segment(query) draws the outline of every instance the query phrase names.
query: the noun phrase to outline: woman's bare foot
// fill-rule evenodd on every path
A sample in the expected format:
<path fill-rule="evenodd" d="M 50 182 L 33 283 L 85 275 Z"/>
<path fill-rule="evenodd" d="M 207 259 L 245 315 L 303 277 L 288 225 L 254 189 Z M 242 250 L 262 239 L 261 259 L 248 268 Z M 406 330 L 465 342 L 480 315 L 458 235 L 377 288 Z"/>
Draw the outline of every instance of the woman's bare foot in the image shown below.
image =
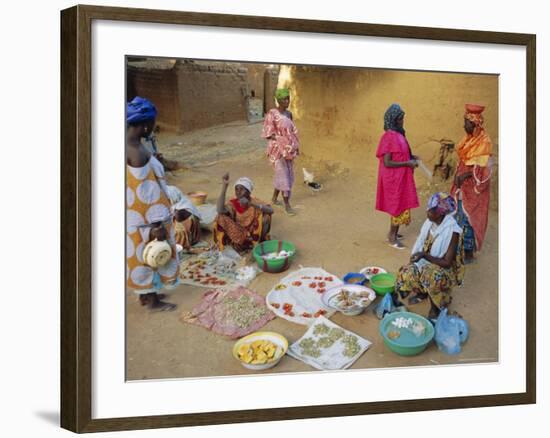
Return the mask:
<path fill-rule="evenodd" d="M 428 319 L 433 320 L 431 319 L 436 319 L 438 318 L 440 313 L 440 309 L 438 308 L 432 303 L 428 316 Z"/>
<path fill-rule="evenodd" d="M 423 301 L 428 297 L 428 293 L 419 293 L 413 292 L 409 295 L 408 300 L 408 304 L 410 305 L 414 305 L 419 303 Z"/>
<path fill-rule="evenodd" d="M 286 206 L 285 209 L 286 214 L 290 216 L 295 216 L 297 214 L 296 211 L 289 206 Z"/>
<path fill-rule="evenodd" d="M 277 206 L 281 206 L 284 204 L 281 201 L 276 199 L 272 199 L 272 204 Z"/>
<path fill-rule="evenodd" d="M 140 302 L 142 306 L 147 306 L 149 310 L 153 312 L 164 311 L 171 311 L 178 307 L 174 304 L 161 301 L 161 299 L 165 298 L 165 294 L 149 293 L 147 294 L 140 295 Z"/>

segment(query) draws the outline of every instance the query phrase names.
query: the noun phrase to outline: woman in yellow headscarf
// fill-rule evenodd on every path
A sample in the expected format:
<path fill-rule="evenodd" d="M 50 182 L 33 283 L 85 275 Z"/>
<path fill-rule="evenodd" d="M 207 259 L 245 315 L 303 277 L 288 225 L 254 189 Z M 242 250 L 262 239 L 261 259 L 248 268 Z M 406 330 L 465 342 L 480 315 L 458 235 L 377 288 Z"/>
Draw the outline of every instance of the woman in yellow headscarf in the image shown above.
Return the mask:
<path fill-rule="evenodd" d="M 485 107 L 479 105 L 467 104 L 464 119 L 464 127 L 466 135 L 457 146 L 457 152 L 459 159 L 451 192 L 457 201 L 458 209 L 456 217 L 458 223 L 463 228 L 464 234 L 465 263 L 471 263 L 475 252 L 481 250 L 487 226 L 490 197 L 490 181 L 492 173 L 491 159 L 492 151 L 492 141 L 483 126 L 484 120 L 482 113 Z"/>

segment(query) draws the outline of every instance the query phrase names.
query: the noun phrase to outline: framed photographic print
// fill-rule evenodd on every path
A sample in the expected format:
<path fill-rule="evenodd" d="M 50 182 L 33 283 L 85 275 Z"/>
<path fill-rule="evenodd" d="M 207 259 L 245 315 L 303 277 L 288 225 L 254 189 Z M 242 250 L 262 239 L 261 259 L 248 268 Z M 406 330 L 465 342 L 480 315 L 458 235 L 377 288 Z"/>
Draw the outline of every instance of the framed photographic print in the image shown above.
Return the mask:
<path fill-rule="evenodd" d="M 61 12 L 62 219 L 61 426 L 76 432 L 106 431 L 535 403 L 536 398 L 535 165 L 535 35 L 88 6 L 76 6 Z"/>

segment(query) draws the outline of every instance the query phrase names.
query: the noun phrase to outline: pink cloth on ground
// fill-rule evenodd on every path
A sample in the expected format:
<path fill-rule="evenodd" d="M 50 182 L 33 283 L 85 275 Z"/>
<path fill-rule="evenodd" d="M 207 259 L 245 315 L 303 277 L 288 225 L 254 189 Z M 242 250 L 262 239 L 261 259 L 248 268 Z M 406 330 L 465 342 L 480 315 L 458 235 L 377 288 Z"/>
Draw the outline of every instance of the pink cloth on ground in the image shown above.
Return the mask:
<path fill-rule="evenodd" d="M 233 339 L 239 338 L 258 330 L 271 320 L 275 318 L 275 314 L 266 306 L 264 297 L 246 288 L 240 286 L 232 290 L 222 289 L 211 290 L 206 292 L 203 296 L 199 304 L 194 307 L 191 312 L 183 314 L 181 319 L 185 322 L 196 324 L 219 334 L 227 336 Z M 243 296 L 248 297 L 254 304 L 256 308 L 265 310 L 264 314 L 244 328 L 237 323 L 232 319 L 224 300 L 228 298 L 236 300 Z"/>
<path fill-rule="evenodd" d="M 397 216 L 407 209 L 415 208 L 419 206 L 419 202 L 414 179 L 413 169 L 406 167 L 389 168 L 384 165 L 384 155 L 390 152 L 392 161 L 401 162 L 407 161 L 411 159 L 409 144 L 406 139 L 402 134 L 392 130 L 387 130 L 381 138 L 376 154 L 379 161 L 378 180 L 376 200 L 376 210 L 385 212 L 393 216 Z"/>

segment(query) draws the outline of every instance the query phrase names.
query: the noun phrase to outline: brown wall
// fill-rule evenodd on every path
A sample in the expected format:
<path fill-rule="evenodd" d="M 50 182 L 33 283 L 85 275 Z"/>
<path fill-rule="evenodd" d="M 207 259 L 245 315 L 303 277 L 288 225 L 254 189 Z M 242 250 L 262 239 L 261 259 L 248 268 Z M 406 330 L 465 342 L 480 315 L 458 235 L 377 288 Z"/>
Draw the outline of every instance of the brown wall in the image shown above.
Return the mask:
<path fill-rule="evenodd" d="M 279 66 L 278 66 L 264 70 L 264 93 L 263 97 L 264 101 L 264 113 L 267 113 L 268 111 L 276 106 L 275 101 L 275 94 L 277 87 L 279 79 Z"/>
<path fill-rule="evenodd" d="M 449 138 L 456 143 L 464 136 L 463 124 L 464 103 L 476 103 L 485 105 L 485 126 L 494 143 L 495 163 L 498 157 L 498 76 L 482 75 L 337 68 L 283 66 L 280 75 L 279 86 L 289 86 L 291 93 L 291 107 L 300 135 L 301 151 L 306 159 L 326 161 L 326 164 L 338 163 L 348 168 L 367 168 L 375 172 L 377 161 L 375 154 L 379 139 L 383 133 L 383 116 L 390 103 L 399 103 L 405 112 L 405 127 L 408 139 L 413 151 L 427 161 L 434 157 L 440 146 L 429 139 Z M 493 192 L 497 193 L 498 180 L 494 177 Z"/>
<path fill-rule="evenodd" d="M 247 69 L 247 79 L 249 87 L 250 92 L 254 91 L 255 97 L 258 98 L 263 99 L 264 91 L 264 73 L 266 69 L 266 64 L 261 64 L 247 63 L 241 65 Z"/>
<path fill-rule="evenodd" d="M 248 93 L 247 70 L 237 65 L 231 65 L 223 63 L 198 63 L 178 62 L 175 67 L 178 80 L 178 94 L 182 115 L 180 126 L 180 131 L 187 131 L 211 126 L 237 120 L 247 120 L 246 97 Z"/>
<path fill-rule="evenodd" d="M 160 112 L 156 123 L 164 130 L 180 133 L 239 120 L 256 119 L 263 116 L 265 94 L 268 98 L 267 109 L 271 109 L 278 78 L 279 66 L 271 67 L 266 64 L 244 63 L 230 63 L 211 61 L 201 61 L 173 60 L 157 58 L 129 60 L 127 72 L 127 96 L 128 100 L 138 95 L 149 99 L 154 102 Z M 255 99 L 249 99 L 250 91 L 254 89 Z M 253 118 L 249 113 L 248 105 L 251 101 L 254 105 L 250 108 Z"/>
<path fill-rule="evenodd" d="M 140 96 L 152 100 L 159 111 L 158 126 L 169 131 L 175 131 L 178 129 L 180 116 L 177 95 L 177 78 L 174 69 L 157 69 L 128 66 L 127 73 L 127 101 L 131 100 L 136 96 Z"/>

